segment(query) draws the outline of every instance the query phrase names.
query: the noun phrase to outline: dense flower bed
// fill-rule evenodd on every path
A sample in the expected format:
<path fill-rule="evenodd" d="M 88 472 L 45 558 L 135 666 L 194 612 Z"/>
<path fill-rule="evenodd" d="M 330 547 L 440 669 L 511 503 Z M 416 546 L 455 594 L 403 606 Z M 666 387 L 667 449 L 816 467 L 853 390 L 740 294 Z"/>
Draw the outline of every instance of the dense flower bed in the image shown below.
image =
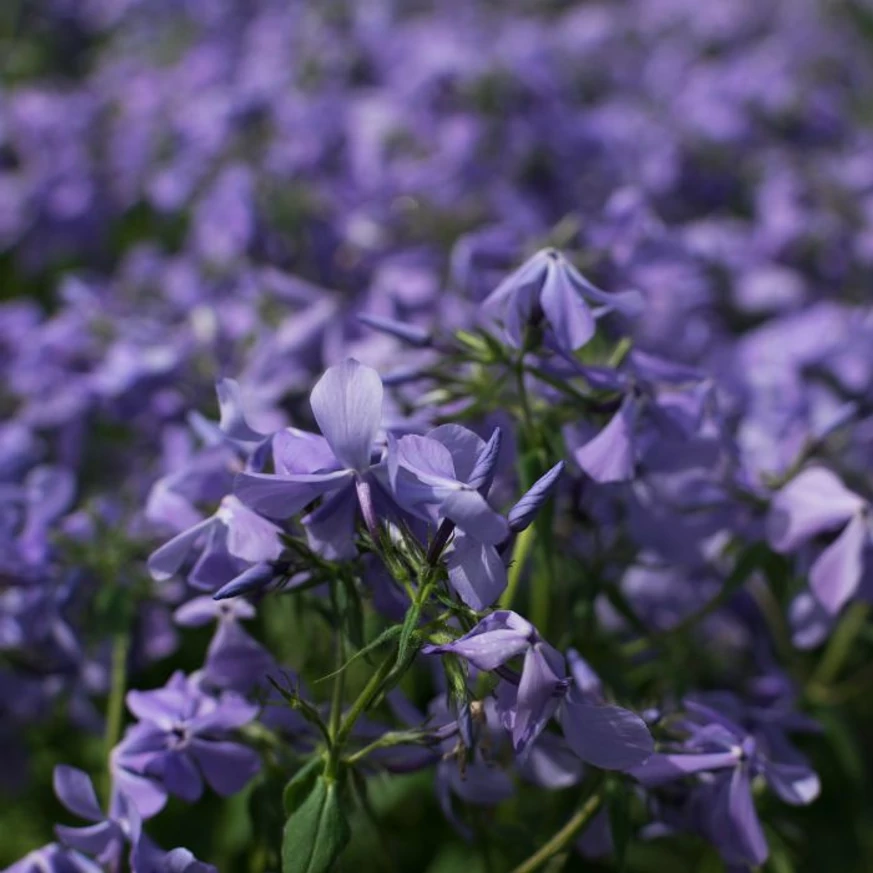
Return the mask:
<path fill-rule="evenodd" d="M 873 47 L 873 13 L 863 0 L 623 0 L 616 2 L 446 0 L 44 0 L 0 9 L 0 691 L 0 863 L 15 873 L 314 873 L 331 870 L 493 873 L 595 869 L 620 871 L 745 870 L 862 873 L 872 858 L 870 577 L 873 426 Z"/>

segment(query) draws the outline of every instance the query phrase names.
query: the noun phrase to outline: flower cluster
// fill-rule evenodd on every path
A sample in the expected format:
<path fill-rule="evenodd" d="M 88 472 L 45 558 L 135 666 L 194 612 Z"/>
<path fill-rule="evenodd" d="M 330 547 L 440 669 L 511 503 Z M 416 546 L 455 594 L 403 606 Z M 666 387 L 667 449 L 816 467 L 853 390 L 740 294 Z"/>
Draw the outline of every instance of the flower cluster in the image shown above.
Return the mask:
<path fill-rule="evenodd" d="M 864 3 L 644 0 L 598 3 L 291 3 L 281 0 L 51 0 L 10 15 L 14 38 L 0 37 L 0 360 L 4 417 L 0 423 L 0 783 L 0 864 L 17 873 L 206 873 L 211 870 L 452 869 L 461 853 L 486 869 L 528 873 L 575 853 L 620 870 L 687 869 L 862 870 L 869 822 L 860 739 L 869 728 L 871 481 L 873 146 L 862 98 L 873 78 Z M 822 851 L 816 837 L 839 827 L 845 856 Z"/>

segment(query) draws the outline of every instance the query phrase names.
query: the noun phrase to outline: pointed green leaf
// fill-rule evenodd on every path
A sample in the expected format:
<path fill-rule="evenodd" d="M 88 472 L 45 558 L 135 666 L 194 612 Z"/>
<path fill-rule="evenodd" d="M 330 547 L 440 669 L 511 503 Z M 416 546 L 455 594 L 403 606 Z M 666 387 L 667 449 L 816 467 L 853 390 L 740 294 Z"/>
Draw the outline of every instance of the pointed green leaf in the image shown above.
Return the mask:
<path fill-rule="evenodd" d="M 283 791 L 283 805 L 286 816 L 291 816 L 302 804 L 311 791 L 321 771 L 323 764 L 322 758 L 316 757 L 306 763 L 286 784 Z"/>
<path fill-rule="evenodd" d="M 337 783 L 327 781 L 323 776 L 318 778 L 302 805 L 287 820 L 284 831 L 282 854 L 282 873 L 328 873 L 350 840 L 350 827 L 341 806 Z"/>

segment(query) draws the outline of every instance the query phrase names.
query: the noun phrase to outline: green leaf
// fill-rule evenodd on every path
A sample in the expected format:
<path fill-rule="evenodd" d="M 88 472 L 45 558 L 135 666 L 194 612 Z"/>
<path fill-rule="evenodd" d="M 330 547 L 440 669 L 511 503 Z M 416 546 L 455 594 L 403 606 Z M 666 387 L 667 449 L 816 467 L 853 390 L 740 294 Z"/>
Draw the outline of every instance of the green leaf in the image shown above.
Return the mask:
<path fill-rule="evenodd" d="M 283 806 L 286 816 L 291 816 L 302 804 L 311 791 L 320 773 L 323 762 L 321 758 L 315 757 L 306 763 L 286 784 L 283 791 Z"/>
<path fill-rule="evenodd" d="M 284 831 L 282 854 L 282 873 L 328 873 L 350 840 L 351 833 L 349 825 L 341 806 L 337 783 L 327 781 L 323 776 L 318 778 L 305 801 L 287 820 Z"/>
<path fill-rule="evenodd" d="M 315 680 L 315 683 L 323 682 L 336 676 L 343 672 L 355 661 L 359 658 L 370 653 L 383 644 L 389 641 L 400 634 L 402 630 L 402 625 L 394 625 L 384 631 L 368 644 L 359 650 L 338 669 Z"/>
<path fill-rule="evenodd" d="M 418 603 L 413 603 L 406 615 L 402 627 L 398 646 L 397 661 L 398 666 L 404 663 L 407 657 L 413 635 L 418 628 L 421 612 L 421 605 Z"/>

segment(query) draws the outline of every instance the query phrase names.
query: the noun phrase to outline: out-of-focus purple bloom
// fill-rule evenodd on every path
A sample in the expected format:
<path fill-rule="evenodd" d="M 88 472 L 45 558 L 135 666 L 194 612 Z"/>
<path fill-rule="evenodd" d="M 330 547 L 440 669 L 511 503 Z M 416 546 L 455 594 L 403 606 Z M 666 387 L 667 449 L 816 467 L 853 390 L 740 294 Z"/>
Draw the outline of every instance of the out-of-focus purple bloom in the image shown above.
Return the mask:
<path fill-rule="evenodd" d="M 96 793 L 90 778 L 85 772 L 72 767 L 61 765 L 54 769 L 54 788 L 56 796 L 67 809 L 92 823 L 85 827 L 56 826 L 56 833 L 60 841 L 67 847 L 92 857 L 101 865 L 116 868 L 121 864 L 125 848 L 128 844 L 135 849 L 141 839 L 141 820 L 136 809 L 122 792 L 113 792 L 110 813 L 105 816 L 98 804 Z"/>
<path fill-rule="evenodd" d="M 508 340 L 516 347 L 522 347 L 526 328 L 542 320 L 547 323 L 557 346 L 569 353 L 585 345 L 594 335 L 597 317 L 613 310 L 632 316 L 640 312 L 643 300 L 637 292 L 606 294 L 591 284 L 556 250 L 546 249 L 534 255 L 499 285 L 481 305 L 481 316 L 487 325 L 501 324 Z"/>
<path fill-rule="evenodd" d="M 277 559 L 282 550 L 278 527 L 249 509 L 231 494 L 222 499 L 221 506 L 215 514 L 179 534 L 152 554 L 148 561 L 149 570 L 156 580 L 166 580 L 179 571 L 199 544 L 203 544 L 200 554 L 188 577 L 193 586 L 206 590 L 212 590 L 238 576 L 245 568 L 246 562 L 257 563 Z"/>
<path fill-rule="evenodd" d="M 42 848 L 32 851 L 22 859 L 6 869 L 5 873 L 102 873 L 103 868 L 86 857 L 75 851 L 66 849 L 55 844 L 50 844 Z"/>
<path fill-rule="evenodd" d="M 247 692 L 267 675 L 276 666 L 272 656 L 240 626 L 240 621 L 253 618 L 255 614 L 254 606 L 241 599 L 231 599 L 218 602 L 210 597 L 197 597 L 180 606 L 173 615 L 176 623 L 183 626 L 201 626 L 213 622 L 217 623 L 216 631 L 207 651 L 203 669 L 203 679 L 216 688 Z"/>
<path fill-rule="evenodd" d="M 202 795 L 204 779 L 219 795 L 228 796 L 242 789 L 259 769 L 258 755 L 252 750 L 230 739 L 233 731 L 247 724 L 256 716 L 258 709 L 233 691 L 214 696 L 203 691 L 196 676 L 187 678 L 177 671 L 164 688 L 149 692 L 131 691 L 127 697 L 128 706 L 139 721 L 128 729 L 123 739 L 113 752 L 113 771 L 116 787 L 130 797 L 143 819 L 155 815 L 163 806 L 169 794 L 177 795 L 189 802 L 195 802 Z"/>
<path fill-rule="evenodd" d="M 655 787 L 698 774 L 706 774 L 711 791 L 707 794 L 711 821 L 718 823 L 715 829 L 716 844 L 725 846 L 747 863 L 762 864 L 768 856 L 767 843 L 755 810 L 751 789 L 752 780 L 760 775 L 785 803 L 800 805 L 809 804 L 819 793 L 818 777 L 805 761 L 795 756 L 787 761 L 780 760 L 744 729 L 722 714 L 702 704 L 686 701 L 687 716 L 678 727 L 688 735 L 673 751 L 659 751 L 631 773 L 647 787 Z"/>
<path fill-rule="evenodd" d="M 597 482 L 601 484 L 628 480 L 633 478 L 636 462 L 636 451 L 634 433 L 636 412 L 634 403 L 630 398 L 626 398 L 608 424 L 591 440 L 574 452 L 574 458 L 584 472 Z"/>
<path fill-rule="evenodd" d="M 780 552 L 789 552 L 821 533 L 841 529 L 841 533 L 819 556 L 810 568 L 809 579 L 812 592 L 829 615 L 836 615 L 855 594 L 862 579 L 865 552 L 870 542 L 869 507 L 866 501 L 846 488 L 834 474 L 822 467 L 810 467 L 800 473 L 775 495 L 768 518 L 768 538 L 773 547 Z"/>
<path fill-rule="evenodd" d="M 192 413 L 191 420 L 192 424 L 209 443 L 221 443 L 225 440 L 238 447 L 247 454 L 254 452 L 268 437 L 259 433 L 251 427 L 246 418 L 243 392 L 238 382 L 232 379 L 222 379 L 216 385 L 220 415 L 217 426 L 197 413 Z"/>

